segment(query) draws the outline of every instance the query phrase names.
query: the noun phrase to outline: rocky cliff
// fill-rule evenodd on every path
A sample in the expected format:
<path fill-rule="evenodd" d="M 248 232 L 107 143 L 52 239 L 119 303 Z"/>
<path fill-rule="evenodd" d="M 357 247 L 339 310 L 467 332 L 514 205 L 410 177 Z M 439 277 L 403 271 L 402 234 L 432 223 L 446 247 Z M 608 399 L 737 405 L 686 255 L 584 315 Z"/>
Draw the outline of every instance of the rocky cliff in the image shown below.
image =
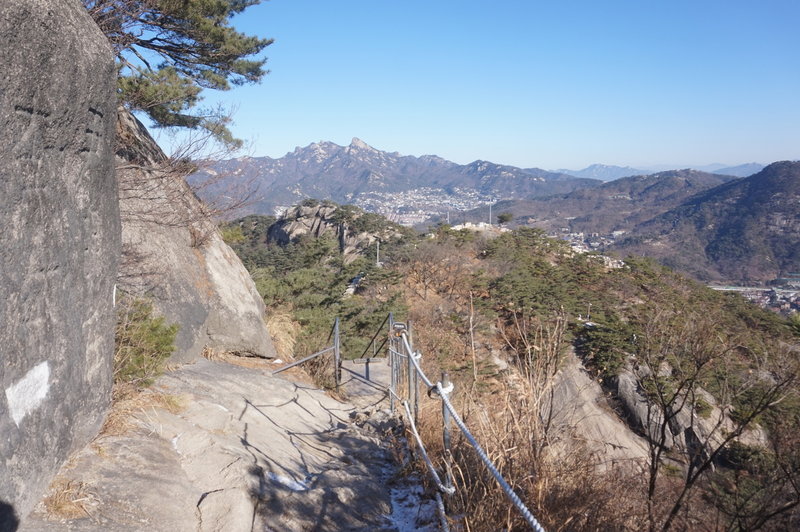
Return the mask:
<path fill-rule="evenodd" d="M 317 238 L 327 235 L 334 237 L 347 264 L 370 246 L 380 240 L 384 242 L 401 236 L 400 228 L 378 215 L 367 213 L 353 206 L 341 206 L 326 202 L 318 203 L 313 200 L 308 200 L 302 204 L 292 207 L 274 224 L 269 228 L 268 241 L 283 245 L 296 241 L 305 235 Z"/>
<path fill-rule="evenodd" d="M 4 227 L 0 252 L 0 389 L 0 529 L 13 528 L 18 516 L 26 515 L 41 495 L 59 466 L 71 452 L 85 444 L 99 429 L 109 401 L 113 352 L 113 289 L 120 249 L 120 227 L 113 159 L 114 116 L 116 111 L 115 72 L 111 49 L 79 2 L 58 0 L 4 0 L 0 5 L 0 147 L 0 226 Z"/>
<path fill-rule="evenodd" d="M 206 347 L 214 349 L 274 358 L 275 353 L 265 322 L 265 307 L 248 273 L 236 255 L 222 240 L 207 211 L 184 181 L 185 170 L 171 163 L 135 117 L 123 110 L 119 114 L 117 129 L 119 144 L 117 153 L 123 249 L 118 285 L 124 292 L 153 299 L 155 306 L 168 322 L 180 325 L 173 362 L 186 362 L 196 359 Z"/>

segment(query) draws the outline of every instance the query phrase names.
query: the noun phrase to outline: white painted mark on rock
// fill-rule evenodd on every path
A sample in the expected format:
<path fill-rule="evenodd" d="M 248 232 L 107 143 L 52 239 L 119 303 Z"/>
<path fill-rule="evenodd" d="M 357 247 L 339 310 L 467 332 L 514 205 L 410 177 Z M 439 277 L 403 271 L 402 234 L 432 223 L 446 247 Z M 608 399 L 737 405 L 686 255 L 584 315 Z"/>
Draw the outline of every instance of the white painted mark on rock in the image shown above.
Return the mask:
<path fill-rule="evenodd" d="M 25 417 L 41 405 L 48 393 L 49 389 L 49 363 L 46 361 L 37 365 L 33 368 L 20 380 L 5 390 L 7 400 L 11 416 L 18 427 Z"/>

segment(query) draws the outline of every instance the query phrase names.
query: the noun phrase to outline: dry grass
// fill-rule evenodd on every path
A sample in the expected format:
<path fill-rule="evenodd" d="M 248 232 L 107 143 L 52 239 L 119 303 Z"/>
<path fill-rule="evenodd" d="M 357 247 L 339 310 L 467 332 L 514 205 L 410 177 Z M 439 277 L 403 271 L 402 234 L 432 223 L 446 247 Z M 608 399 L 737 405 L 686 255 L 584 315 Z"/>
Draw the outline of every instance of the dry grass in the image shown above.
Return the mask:
<path fill-rule="evenodd" d="M 431 339 L 427 349 L 453 349 L 456 353 L 449 357 L 426 350 L 423 365 L 428 376 L 438 381 L 439 368 L 457 369 L 450 374 L 457 382 L 452 402 L 499 471 L 547 530 L 637 530 L 646 525 L 641 477 L 632 467 L 612 469 L 602 466 L 602 458 L 592 454 L 565 433 L 557 433 L 544 422 L 543 410 L 547 403 L 548 392 L 557 372 L 559 354 L 563 346 L 563 321 L 535 325 L 524 337 L 529 344 L 516 344 L 519 354 L 525 353 L 523 362 L 501 375 L 476 375 L 467 367 L 471 361 L 464 349 L 456 350 L 456 340 L 448 335 L 436 335 L 440 325 L 434 320 L 424 320 L 421 315 L 415 323 L 417 346 L 424 338 Z M 452 425 L 452 455 L 451 466 L 457 491 L 447 502 L 449 516 L 459 516 L 454 526 L 467 531 L 500 530 L 529 530 L 528 526 L 456 426 Z M 442 440 L 441 402 L 424 399 L 420 405 L 418 426 L 428 451 L 438 462 L 439 471 L 446 471 Z"/>
<path fill-rule="evenodd" d="M 600 459 L 581 447 L 557 455 L 542 450 L 540 444 L 531 438 L 537 420 L 520 406 L 520 397 L 510 393 L 503 396 L 496 395 L 482 406 L 467 398 L 467 390 L 462 386 L 462 394 L 454 399 L 455 407 L 462 413 L 471 431 L 500 472 L 547 530 L 639 530 L 645 523 L 646 516 L 642 512 L 642 486 L 636 471 L 623 469 L 605 470 L 599 467 Z M 486 468 L 461 432 L 453 424 L 452 469 L 457 491 L 447 502 L 449 516 L 460 516 L 453 524 L 467 531 L 498 530 L 528 530 L 527 524 Z M 438 470 L 446 471 L 441 432 L 441 407 L 439 402 L 425 401 L 420 409 L 420 431 L 431 457 L 439 457 Z"/>
<path fill-rule="evenodd" d="M 336 383 L 334 373 L 334 356 L 333 352 L 329 352 L 305 363 L 301 365 L 303 370 L 310 376 L 314 384 L 325 391 L 329 395 L 335 399 L 342 401 L 347 401 L 347 396 L 344 389 L 341 386 L 337 392 L 336 387 Z"/>
<path fill-rule="evenodd" d="M 72 519 L 92 516 L 86 507 L 98 502 L 96 495 L 88 490 L 88 486 L 82 482 L 71 480 L 59 476 L 54 479 L 50 486 L 48 495 L 43 501 L 48 517 L 52 519 Z"/>
<path fill-rule="evenodd" d="M 455 394 L 451 399 L 473 434 L 506 480 L 547 530 L 638 530 L 646 526 L 641 476 L 634 469 L 610 469 L 601 465 L 602 459 L 579 445 L 565 446 L 577 439 L 553 432 L 541 415 L 557 372 L 560 354 L 564 348 L 565 318 L 559 315 L 547 323 L 517 320 L 510 329 L 480 321 L 473 330 L 466 297 L 429 290 L 424 298 L 412 286 L 407 295 L 410 302 L 416 348 L 423 352 L 423 367 L 429 377 L 438 381 L 440 370 L 448 370 L 456 383 Z M 530 530 L 528 526 L 456 426 L 452 425 L 452 454 L 449 460 L 457 491 L 446 502 L 449 516 L 458 516 L 453 527 L 468 531 L 501 530 Z M 418 426 L 427 449 L 440 471 L 447 470 L 443 451 L 441 402 L 424 399 L 420 405 Z M 503 350 L 521 362 L 502 375 L 487 365 L 486 354 L 492 349 Z M 417 469 L 429 483 L 424 467 L 417 463 Z M 462 317 L 460 325 L 454 328 L 453 315 Z M 481 346 L 473 359 L 473 341 Z"/>
<path fill-rule="evenodd" d="M 221 350 L 206 346 L 202 352 L 202 356 L 207 359 L 212 361 L 221 362 L 249 369 L 257 369 L 267 371 L 271 371 L 275 368 L 271 359 L 253 356 L 243 356 L 229 351 Z"/>
<path fill-rule="evenodd" d="M 187 407 L 188 397 L 181 395 L 174 395 L 148 390 L 140 390 L 133 386 L 126 386 L 122 385 L 115 387 L 114 398 L 111 409 L 98 436 L 117 436 L 125 434 L 136 426 L 137 415 L 149 409 L 159 408 L 174 414 L 180 413 Z"/>
<path fill-rule="evenodd" d="M 222 361 L 227 354 L 227 352 L 223 350 L 219 350 L 206 345 L 201 352 L 201 356 L 209 360 L 214 361 Z"/>
<path fill-rule="evenodd" d="M 278 357 L 284 360 L 291 360 L 293 356 L 296 339 L 300 331 L 301 327 L 293 318 L 291 313 L 287 311 L 280 312 L 276 311 L 271 311 L 266 318 L 267 327 L 270 332 L 271 338 Z"/>
<path fill-rule="evenodd" d="M 329 352 L 286 371 L 282 375 L 294 381 L 315 386 L 324 390 L 330 396 L 340 401 L 347 401 L 347 395 L 343 388 L 336 390 L 333 368 L 333 352 Z M 264 369 L 270 372 L 277 370 L 290 364 L 291 356 L 281 356 L 285 363 L 278 365 L 264 359 L 244 358 L 229 354 L 216 354 L 212 360 L 217 360 L 253 369 L 258 368 Z M 292 348 L 295 342 L 292 336 L 291 342 Z M 276 343 L 276 350 L 280 355 L 280 351 Z M 283 343 L 283 349 L 288 344 Z M 276 337 L 273 333 L 273 342 Z M 290 323 L 297 325 L 295 321 Z"/>
<path fill-rule="evenodd" d="M 150 393 L 150 407 L 155 408 L 160 408 L 172 414 L 178 414 L 185 410 L 190 400 L 190 398 L 186 395 L 177 395 L 161 393 Z"/>
<path fill-rule="evenodd" d="M 473 415 L 475 436 L 484 446 L 492 461 L 545 527 L 550 530 L 639 530 L 638 521 L 629 522 L 631 511 L 622 511 L 632 499 L 629 491 L 633 484 L 633 471 L 601 471 L 600 460 L 583 447 L 574 447 L 558 453 L 551 453 L 548 448 L 531 437 L 537 431 L 533 424 L 540 422 L 530 412 L 519 408 L 519 403 L 508 395 L 503 405 L 492 408 L 491 415 L 484 409 L 477 415 Z M 493 478 L 487 474 L 472 449 L 464 439 L 458 438 L 454 452 L 461 483 L 464 487 L 460 502 L 467 512 L 467 520 L 473 530 L 481 530 L 502 522 L 507 530 L 525 530 L 526 526 L 520 515 L 512 506 Z M 550 433 L 547 437 L 556 440 L 560 435 Z M 475 504 L 482 500 L 490 500 L 491 504 Z"/>

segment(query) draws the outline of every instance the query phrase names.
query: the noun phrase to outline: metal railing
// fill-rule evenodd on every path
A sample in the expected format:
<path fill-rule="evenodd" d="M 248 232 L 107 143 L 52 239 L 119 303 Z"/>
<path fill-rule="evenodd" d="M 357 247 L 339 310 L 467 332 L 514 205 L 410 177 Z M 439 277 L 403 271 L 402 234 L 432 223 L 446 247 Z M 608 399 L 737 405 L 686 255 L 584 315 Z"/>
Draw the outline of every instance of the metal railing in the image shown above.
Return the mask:
<path fill-rule="evenodd" d="M 391 413 L 395 414 L 400 406 L 429 475 L 437 489 L 435 496 L 442 530 L 450 532 L 443 496 L 451 496 L 456 493 L 452 464 L 453 459 L 451 425 L 455 424 L 489 472 L 524 519 L 537 532 L 545 531 L 520 498 L 498 470 L 482 447 L 472 434 L 450 401 L 454 387 L 447 372 L 442 372 L 440 381 L 435 383 L 428 378 L 420 366 L 421 353 L 413 349 L 413 332 L 410 323 L 396 322 L 391 312 L 382 323 L 357 361 L 363 361 L 367 365 L 365 375 L 369 381 L 369 361 L 380 357 L 381 350 L 386 347 L 387 363 L 390 367 L 389 395 Z M 431 459 L 417 428 L 420 398 L 420 381 L 427 389 L 427 397 L 442 400 L 442 411 L 443 471 L 439 472 Z M 339 318 L 337 318 L 326 342 L 333 338 L 333 344 L 315 353 L 273 372 L 274 375 L 332 351 L 335 379 L 337 391 L 341 382 L 341 364 Z M 378 343 L 383 328 L 388 324 L 388 334 Z"/>
<path fill-rule="evenodd" d="M 449 398 L 454 389 L 447 372 L 442 372 L 441 381 L 434 383 L 426 376 L 419 363 L 422 356 L 420 352 L 414 350 L 411 324 L 395 322 L 390 314 L 389 319 L 389 362 L 391 366 L 390 407 L 394 414 L 398 402 L 402 405 L 406 420 L 414 438 L 429 475 L 437 488 L 436 498 L 442 530 L 449 531 L 449 527 L 443 497 L 453 495 L 456 490 L 452 471 L 451 420 L 462 433 L 481 461 L 512 503 L 532 529 L 538 532 L 545 531 L 489 458 L 486 452 L 472 434 L 452 404 Z M 428 397 L 442 399 L 442 408 L 443 472 L 437 471 L 416 428 L 420 398 L 419 385 L 420 381 L 426 386 Z"/>
<path fill-rule="evenodd" d="M 360 357 L 353 360 L 353 362 L 365 364 L 365 372 L 364 377 L 368 382 L 370 379 L 370 364 L 373 359 L 381 358 L 381 352 L 386 345 L 388 340 L 388 336 L 380 334 L 384 332 L 384 327 L 386 324 L 391 322 L 393 314 L 389 313 L 379 326 L 362 353 Z M 366 356 L 370 353 L 371 351 L 371 356 Z M 380 337 L 380 344 L 378 341 Z"/>
<path fill-rule="evenodd" d="M 338 391 L 341 383 L 341 349 L 340 326 L 339 318 L 337 317 L 334 322 L 334 324 L 328 337 L 326 343 L 333 339 L 333 343 L 329 346 L 277 370 L 272 372 L 272 375 L 275 375 L 321 356 L 332 351 L 334 353 L 333 360 L 333 372 L 336 390 Z"/>

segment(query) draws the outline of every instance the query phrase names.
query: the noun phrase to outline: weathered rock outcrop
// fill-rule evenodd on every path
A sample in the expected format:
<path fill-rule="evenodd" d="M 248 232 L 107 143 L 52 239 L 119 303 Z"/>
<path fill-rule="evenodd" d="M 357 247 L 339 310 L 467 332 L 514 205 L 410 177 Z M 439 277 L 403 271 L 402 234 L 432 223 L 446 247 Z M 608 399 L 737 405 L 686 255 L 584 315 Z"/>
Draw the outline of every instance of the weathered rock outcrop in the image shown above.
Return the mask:
<path fill-rule="evenodd" d="M 663 444 L 666 449 L 676 449 L 690 456 L 696 453 L 711 453 L 713 449 L 723 444 L 725 437 L 738 427 L 725 410 L 721 409 L 713 395 L 698 387 L 695 393 L 705 406 L 699 412 L 687 401 L 679 411 L 673 412 L 667 423 Z M 660 441 L 660 432 L 664 417 L 657 405 L 649 404 L 640 383 L 643 369 L 634 369 L 628 365 L 614 380 L 615 386 L 613 391 L 620 401 L 629 423 L 634 429 L 643 433 L 652 441 Z M 755 424 L 735 439 L 740 443 L 753 446 L 766 446 L 767 438 L 762 428 Z M 668 376 L 672 370 L 665 366 L 663 376 Z"/>
<path fill-rule="evenodd" d="M 367 419 L 367 412 L 336 401 L 321 391 L 274 377 L 253 368 L 244 368 L 202 359 L 161 377 L 151 391 L 141 397 L 143 401 L 167 393 L 176 407 L 165 409 L 155 400 L 131 422 L 135 426 L 122 435 L 105 435 L 74 457 L 73 467 L 63 473 L 69 480 L 86 486 L 85 514 L 67 517 L 35 512 L 22 531 L 125 531 L 248 532 L 252 530 L 434 530 L 425 519 L 433 510 L 431 502 L 415 497 L 407 475 L 400 475 L 383 431 L 390 428 L 385 411 Z M 396 520 L 403 517 L 404 494 L 410 518 L 403 529 Z"/>
<path fill-rule="evenodd" d="M 0 5 L 0 116 L 0 225 L 4 229 L 0 249 L 0 502 L 0 529 L 13 518 L 11 512 L 24 517 L 37 501 L 66 457 L 98 433 L 109 401 L 113 353 L 113 288 L 120 248 L 120 227 L 113 159 L 114 116 L 116 111 L 115 72 L 111 48 L 79 2 L 59 0 L 4 0 Z"/>
<path fill-rule="evenodd" d="M 359 226 L 359 217 L 364 216 L 375 216 L 360 212 L 353 212 L 351 206 L 343 207 L 327 203 L 315 204 L 311 201 L 291 208 L 274 224 L 269 228 L 268 241 L 283 245 L 296 241 L 304 235 L 308 235 L 318 238 L 324 235 L 330 235 L 335 238 L 347 264 L 379 239 L 383 241 L 401 236 L 400 232 L 392 228 L 376 228 L 370 231 L 362 230 Z"/>
<path fill-rule="evenodd" d="M 648 456 L 648 449 L 646 441 L 631 430 L 610 407 L 601 386 L 591 378 L 574 352 L 568 352 L 553 385 L 553 395 L 545 406 L 545 411 L 551 403 L 553 407 L 552 413 L 545 412 L 547 417 L 552 416 L 552 434 L 557 435 L 554 446 L 557 451 L 562 447 L 575 449 L 581 443 L 587 452 L 603 458 L 602 466 L 607 467 L 620 463 L 627 462 L 636 467 L 645 462 Z"/>
<path fill-rule="evenodd" d="M 183 179 L 184 171 L 168 164 L 166 157 L 141 124 L 128 112 L 120 110 L 117 131 L 120 143 L 117 153 L 120 166 L 118 173 L 122 221 L 123 253 L 118 284 L 124 292 L 152 298 L 155 306 L 168 322 L 180 325 L 173 362 L 187 362 L 198 358 L 205 347 L 274 358 L 275 353 L 265 322 L 265 307 L 248 273 L 236 255 L 222 240 L 210 216 Z"/>

